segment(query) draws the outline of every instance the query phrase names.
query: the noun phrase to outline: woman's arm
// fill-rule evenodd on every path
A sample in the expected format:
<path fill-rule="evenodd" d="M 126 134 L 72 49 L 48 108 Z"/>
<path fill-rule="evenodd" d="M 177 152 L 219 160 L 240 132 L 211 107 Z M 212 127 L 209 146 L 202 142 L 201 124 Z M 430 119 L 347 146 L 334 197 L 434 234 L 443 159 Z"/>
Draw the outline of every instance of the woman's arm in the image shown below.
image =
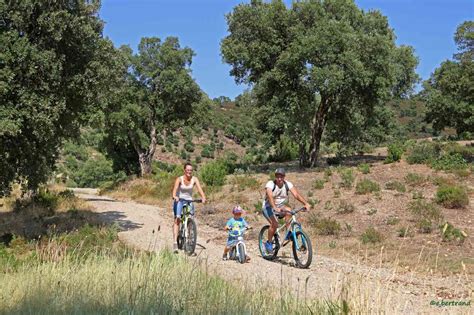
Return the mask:
<path fill-rule="evenodd" d="M 180 179 L 178 178 L 180 177 L 176 178 L 172 193 L 172 197 L 177 203 L 179 200 L 180 199 L 176 196 L 178 188 L 180 184 Z"/>
<path fill-rule="evenodd" d="M 198 178 L 196 176 L 195 178 L 196 182 L 195 183 L 197 187 L 199 193 L 202 199 L 202 203 L 205 203 L 206 201 L 206 197 L 202 189 Z"/>

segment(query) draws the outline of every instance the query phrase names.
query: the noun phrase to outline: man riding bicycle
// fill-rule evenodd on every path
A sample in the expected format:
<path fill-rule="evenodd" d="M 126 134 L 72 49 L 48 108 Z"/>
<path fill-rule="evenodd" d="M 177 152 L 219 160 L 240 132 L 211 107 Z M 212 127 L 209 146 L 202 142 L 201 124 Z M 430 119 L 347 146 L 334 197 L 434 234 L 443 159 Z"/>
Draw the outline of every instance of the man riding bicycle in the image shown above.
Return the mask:
<path fill-rule="evenodd" d="M 284 168 L 277 168 L 275 172 L 275 181 L 268 181 L 265 187 L 266 193 L 266 197 L 263 206 L 263 216 L 270 222 L 270 226 L 268 233 L 268 238 L 265 244 L 265 250 L 268 252 L 273 252 L 273 247 L 272 242 L 273 236 L 278 227 L 278 222 L 276 218 L 276 214 L 280 218 L 284 217 L 286 222 L 290 221 L 291 216 L 290 212 L 291 208 L 286 205 L 290 191 L 294 197 L 303 204 L 306 209 L 309 210 L 310 206 L 306 201 L 299 193 L 292 183 L 288 181 L 285 181 L 285 176 L 286 172 Z"/>

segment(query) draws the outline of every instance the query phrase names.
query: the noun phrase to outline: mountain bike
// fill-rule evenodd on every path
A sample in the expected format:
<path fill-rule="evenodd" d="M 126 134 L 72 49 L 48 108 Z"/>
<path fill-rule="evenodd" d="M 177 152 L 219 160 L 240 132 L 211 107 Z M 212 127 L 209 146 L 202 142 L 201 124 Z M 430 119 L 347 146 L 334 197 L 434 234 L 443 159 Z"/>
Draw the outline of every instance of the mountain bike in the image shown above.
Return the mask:
<path fill-rule="evenodd" d="M 259 234 L 259 249 L 261 254 L 264 259 L 271 260 L 275 259 L 281 247 L 286 246 L 290 241 L 292 244 L 292 250 L 294 259 L 297 267 L 302 268 L 308 268 L 312 261 L 312 249 L 311 240 L 303 230 L 301 225 L 297 220 L 296 216 L 298 212 L 307 210 L 305 208 L 301 208 L 288 211 L 292 215 L 291 219 L 288 223 L 284 222 L 280 224 L 275 233 L 272 241 L 273 249 L 271 252 L 267 252 L 265 248 L 265 244 L 270 226 L 266 225 L 262 228 Z M 288 226 L 286 238 L 285 238 L 282 243 L 280 233 Z M 283 219 L 284 215 L 280 215 L 276 213 L 277 218 Z"/>
<path fill-rule="evenodd" d="M 192 207 L 191 203 L 194 202 L 198 203 L 203 201 L 201 199 L 189 200 L 180 199 L 181 202 L 183 202 L 183 207 L 180 226 L 177 238 L 178 249 L 183 250 L 188 255 L 192 255 L 195 250 L 197 242 L 197 228 L 196 223 L 194 219 L 194 215 L 192 212 Z"/>
<path fill-rule="evenodd" d="M 241 263 L 243 264 L 247 261 L 246 246 L 244 242 L 244 237 L 243 237 L 245 233 L 248 229 L 251 229 L 251 227 L 245 227 L 244 229 L 236 230 L 232 230 L 231 233 L 232 236 L 237 237 L 237 242 L 232 247 L 229 252 L 229 258 L 233 260 L 237 260 Z"/>

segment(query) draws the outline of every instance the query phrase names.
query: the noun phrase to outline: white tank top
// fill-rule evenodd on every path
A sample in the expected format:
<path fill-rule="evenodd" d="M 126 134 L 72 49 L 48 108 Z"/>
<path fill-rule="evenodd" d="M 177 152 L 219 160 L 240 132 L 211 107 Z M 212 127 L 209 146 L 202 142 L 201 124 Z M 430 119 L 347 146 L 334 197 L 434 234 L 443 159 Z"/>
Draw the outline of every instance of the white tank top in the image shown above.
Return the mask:
<path fill-rule="evenodd" d="M 191 179 L 191 181 L 189 185 L 185 185 L 184 182 L 184 176 L 180 176 L 180 184 L 178 190 L 178 198 L 186 200 L 192 200 L 193 188 L 193 187 L 195 183 L 194 176 Z"/>

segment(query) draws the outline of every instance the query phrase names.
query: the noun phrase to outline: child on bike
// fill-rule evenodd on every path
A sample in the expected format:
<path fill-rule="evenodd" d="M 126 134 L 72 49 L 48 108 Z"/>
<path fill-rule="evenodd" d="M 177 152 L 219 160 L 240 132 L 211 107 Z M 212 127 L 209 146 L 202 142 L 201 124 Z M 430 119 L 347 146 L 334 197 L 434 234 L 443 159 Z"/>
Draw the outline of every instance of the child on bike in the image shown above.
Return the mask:
<path fill-rule="evenodd" d="M 224 230 L 229 231 L 228 236 L 227 242 L 225 247 L 222 259 L 224 260 L 228 260 L 227 254 L 233 246 L 235 246 L 238 240 L 238 236 L 242 233 L 243 230 L 249 228 L 248 224 L 242 216 L 244 214 L 244 210 L 238 205 L 232 209 L 233 218 L 228 219 Z M 247 255 L 245 260 L 249 261 L 251 258 Z"/>

